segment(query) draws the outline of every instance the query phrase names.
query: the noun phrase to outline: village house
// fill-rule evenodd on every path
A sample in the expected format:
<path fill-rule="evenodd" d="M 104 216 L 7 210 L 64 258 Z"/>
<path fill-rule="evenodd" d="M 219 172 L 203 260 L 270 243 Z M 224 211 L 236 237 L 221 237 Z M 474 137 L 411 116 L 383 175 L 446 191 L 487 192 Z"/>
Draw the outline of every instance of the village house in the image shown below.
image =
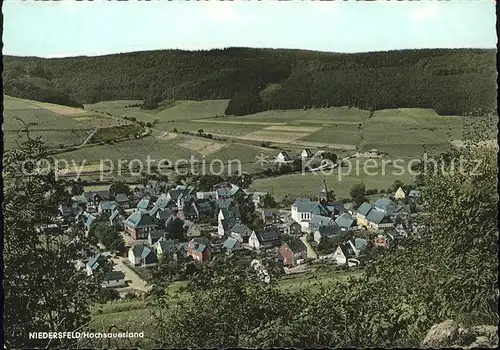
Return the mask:
<path fill-rule="evenodd" d="M 102 214 L 110 216 L 113 212 L 114 211 L 118 208 L 118 204 L 116 202 L 112 201 L 101 201 L 98 206 L 98 213 L 102 215 Z"/>
<path fill-rule="evenodd" d="M 207 191 L 205 192 L 197 192 L 196 195 L 197 199 L 215 199 L 216 197 L 216 191 Z"/>
<path fill-rule="evenodd" d="M 239 186 L 232 184 L 228 183 L 224 185 L 218 184 L 219 187 L 215 189 L 216 196 L 215 199 L 218 200 L 222 200 L 232 198 L 237 195 L 242 194 L 244 194 L 244 192 Z"/>
<path fill-rule="evenodd" d="M 103 271 L 109 268 L 109 262 L 106 256 L 99 252 L 95 252 L 97 253 L 89 257 L 85 265 L 87 275 L 92 275 L 97 271 Z"/>
<path fill-rule="evenodd" d="M 286 163 L 292 161 L 292 159 L 288 154 L 287 152 L 283 151 L 279 153 L 278 154 L 276 157 L 274 162 L 279 164 Z"/>
<path fill-rule="evenodd" d="M 104 288 L 115 288 L 124 287 L 126 284 L 125 275 L 122 271 L 118 271 L 115 270 L 105 273 L 101 285 Z"/>
<path fill-rule="evenodd" d="M 84 220 L 83 223 L 85 234 L 86 232 L 87 236 L 96 219 L 96 217 L 88 213 L 85 213 L 84 211 L 83 216 Z"/>
<path fill-rule="evenodd" d="M 126 232 L 135 240 L 147 239 L 149 232 L 153 230 L 157 227 L 149 213 L 140 211 L 136 211 L 131 215 L 124 221 L 125 232 Z"/>
<path fill-rule="evenodd" d="M 262 209 L 261 211 L 262 221 L 263 221 L 265 225 L 277 224 L 281 223 L 281 214 L 278 210 Z"/>
<path fill-rule="evenodd" d="M 194 260 L 198 262 L 207 261 L 211 260 L 211 250 L 209 241 L 203 237 L 199 237 L 197 238 L 193 238 L 188 244 L 188 248 L 187 252 L 188 256 L 191 256 Z"/>
<path fill-rule="evenodd" d="M 218 220 L 218 237 L 222 237 L 229 234 L 232 227 L 236 224 L 240 222 L 240 214 L 237 206 L 233 205 L 235 206 L 230 206 L 226 208 L 219 209 Z"/>
<path fill-rule="evenodd" d="M 322 239 L 328 239 L 337 236 L 342 232 L 340 227 L 336 224 L 335 225 L 321 226 L 316 229 L 313 236 L 314 236 L 314 241 L 318 244 L 320 243 Z"/>
<path fill-rule="evenodd" d="M 123 209 L 129 209 L 130 207 L 130 201 L 127 195 L 123 193 L 119 193 L 114 196 L 114 201 Z"/>
<path fill-rule="evenodd" d="M 253 231 L 250 237 L 249 236 L 249 241 L 248 245 L 252 248 L 257 250 L 275 247 L 280 243 L 281 236 L 278 230 L 275 226 L 266 226 L 262 231 L 258 232 Z"/>
<path fill-rule="evenodd" d="M 160 238 L 155 244 L 154 246 L 158 257 L 161 258 L 168 255 L 175 261 L 182 260 L 187 258 L 187 249 L 188 243 L 180 243 L 176 240 L 172 239 Z"/>
<path fill-rule="evenodd" d="M 307 248 L 301 240 L 297 238 L 293 238 L 286 242 L 283 242 L 279 249 L 280 254 L 283 259 L 283 265 L 288 266 L 294 266 L 302 264 L 306 262 L 307 254 Z"/>
<path fill-rule="evenodd" d="M 153 230 L 148 233 L 148 242 L 150 245 L 154 245 L 158 240 L 165 237 L 166 233 L 165 231 L 161 230 Z"/>
<path fill-rule="evenodd" d="M 166 209 L 162 210 L 158 210 L 156 213 L 155 217 L 157 221 L 164 224 L 169 218 L 174 218 L 178 215 L 175 214 L 177 213 L 176 210 Z"/>
<path fill-rule="evenodd" d="M 146 212 L 152 209 L 153 205 L 149 197 L 143 197 L 138 203 L 136 207 L 136 209 L 137 211 Z"/>
<path fill-rule="evenodd" d="M 154 251 L 149 247 L 142 244 L 132 246 L 129 250 L 128 256 L 130 263 L 136 266 L 149 267 L 157 265 L 157 257 Z"/>
<path fill-rule="evenodd" d="M 397 200 L 405 200 L 403 199 L 407 196 L 406 195 L 404 191 L 400 186 L 395 193 L 394 196 L 394 198 Z"/>
<path fill-rule="evenodd" d="M 340 265 L 355 265 L 360 263 L 357 259 L 363 252 L 367 247 L 367 240 L 360 238 L 354 238 L 356 239 L 351 239 L 344 243 L 338 246 L 333 255 L 333 259 Z"/>
<path fill-rule="evenodd" d="M 199 220 L 203 220 L 212 219 L 215 217 L 214 204 L 209 200 L 195 200 L 192 204 L 197 214 L 197 219 Z"/>
<path fill-rule="evenodd" d="M 168 185 L 166 182 L 162 181 L 153 180 L 149 180 L 146 184 L 145 189 L 146 192 L 154 196 L 160 194 L 167 189 Z"/>
<path fill-rule="evenodd" d="M 193 186 L 177 185 L 175 188 L 171 189 L 167 192 L 167 198 L 174 201 L 179 207 L 182 206 L 182 202 L 191 200 L 192 199 L 196 198 L 196 192 Z"/>
<path fill-rule="evenodd" d="M 394 226 L 394 218 L 398 215 L 405 214 L 402 206 L 398 205 L 388 198 L 380 198 L 372 205 L 366 202 L 364 203 L 358 208 L 356 216 L 358 226 L 373 230 L 392 227 Z"/>
<path fill-rule="evenodd" d="M 232 228 L 229 229 L 230 233 L 230 237 L 234 238 L 235 239 L 240 243 L 248 243 L 249 239 L 252 234 L 253 231 L 245 225 L 240 223 L 235 223 Z"/>
<path fill-rule="evenodd" d="M 185 236 L 188 240 L 196 237 L 200 237 L 201 235 L 201 230 L 199 226 L 195 223 L 192 222 L 188 220 L 186 220 L 183 227 L 185 231 Z"/>
<path fill-rule="evenodd" d="M 179 208 L 177 216 L 179 218 L 182 220 L 186 220 L 195 221 L 198 219 L 198 214 L 197 209 L 194 204 L 194 202 L 190 202 L 192 203 L 184 203 L 184 205 L 183 206 Z"/>
<path fill-rule="evenodd" d="M 222 247 L 226 252 L 227 255 L 231 255 L 234 251 L 242 249 L 242 244 L 236 239 L 232 237 L 228 237 L 224 242 L 222 246 Z"/>
<path fill-rule="evenodd" d="M 109 219 L 110 223 L 110 226 L 113 226 L 123 224 L 123 222 L 125 219 L 125 218 L 118 209 L 115 209 L 111 214 Z"/>
<path fill-rule="evenodd" d="M 358 228 L 357 225 L 356 218 L 351 215 L 351 214 L 347 213 L 343 213 L 335 219 L 335 223 L 344 231 L 356 230 Z"/>
<path fill-rule="evenodd" d="M 313 152 L 309 149 L 303 149 L 300 154 L 300 157 L 303 159 L 308 159 L 312 157 L 313 156 Z"/>
<path fill-rule="evenodd" d="M 88 205 L 86 197 L 83 195 L 76 195 L 78 196 L 74 196 L 70 199 L 72 199 L 72 205 L 79 208 L 83 210 L 86 210 Z"/>
<path fill-rule="evenodd" d="M 175 201 L 170 198 L 165 194 L 161 194 L 154 203 L 153 206 L 150 211 L 152 216 L 155 216 L 158 211 L 162 210 L 175 208 L 177 206 Z"/>
<path fill-rule="evenodd" d="M 301 225 L 294 220 L 292 219 L 291 219 L 284 223 L 284 233 L 288 235 L 294 235 L 298 236 L 302 234 L 302 229 Z"/>
<path fill-rule="evenodd" d="M 303 232 L 309 232 L 309 224 L 312 218 L 313 214 L 319 215 L 327 217 L 329 214 L 328 210 L 320 203 L 313 201 L 309 199 L 298 199 L 292 204 L 291 209 L 292 219 L 300 224 Z"/>
<path fill-rule="evenodd" d="M 106 201 L 110 200 L 110 195 L 109 191 L 88 191 L 90 192 L 85 192 L 83 195 L 85 196 L 87 203 L 88 208 L 91 209 L 96 209 L 101 201 Z"/>

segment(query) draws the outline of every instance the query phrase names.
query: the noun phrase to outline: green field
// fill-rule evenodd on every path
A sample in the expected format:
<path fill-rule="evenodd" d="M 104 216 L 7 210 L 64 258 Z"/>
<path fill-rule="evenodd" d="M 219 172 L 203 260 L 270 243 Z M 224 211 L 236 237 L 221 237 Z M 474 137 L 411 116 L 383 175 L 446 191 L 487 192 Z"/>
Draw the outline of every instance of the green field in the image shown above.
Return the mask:
<path fill-rule="evenodd" d="M 156 110 L 150 111 L 146 110 L 142 110 L 138 107 L 128 107 L 126 106 L 137 104 L 142 101 L 130 100 L 128 101 L 110 101 L 100 102 L 95 104 L 85 105 L 85 109 L 97 111 L 123 117 L 125 116 L 134 117 L 138 120 L 151 123 L 158 119 L 159 121 L 157 128 L 161 129 L 170 126 L 169 122 L 180 120 L 182 121 L 201 118 L 214 117 L 218 115 L 224 115 L 225 108 L 227 107 L 228 100 L 183 101 L 175 101 L 175 103 L 168 104 L 169 108 L 164 108 L 160 107 Z"/>
<path fill-rule="evenodd" d="M 343 198 L 350 198 L 350 190 L 353 185 L 364 182 L 366 189 L 372 189 L 385 190 L 392 185 L 395 180 L 400 180 L 406 183 L 410 183 L 414 181 L 413 177 L 406 173 L 402 175 L 397 175 L 402 171 L 391 165 L 381 165 L 382 161 L 378 160 L 380 166 L 371 168 L 371 164 L 367 162 L 366 173 L 364 169 L 365 160 L 361 159 L 351 159 L 351 171 L 348 167 L 335 169 L 330 173 L 321 174 L 321 172 L 313 173 L 284 175 L 282 176 L 255 180 L 250 187 L 254 190 L 270 193 L 279 201 L 286 195 L 291 195 L 294 197 L 307 197 L 317 198 L 324 178 L 330 191 L 334 190 L 338 199 Z"/>
<path fill-rule="evenodd" d="M 112 117 L 94 113 L 82 109 L 39 102 L 4 96 L 4 144 L 6 149 L 13 149 L 16 145 L 16 140 L 20 139 L 26 139 L 24 133 L 19 132 L 25 128 L 25 124 L 30 124 L 29 128 L 31 137 L 41 137 L 46 143 L 48 147 L 67 147 L 81 144 L 94 129 L 106 130 L 111 130 L 115 127 L 125 127 L 129 122 L 116 119 Z"/>

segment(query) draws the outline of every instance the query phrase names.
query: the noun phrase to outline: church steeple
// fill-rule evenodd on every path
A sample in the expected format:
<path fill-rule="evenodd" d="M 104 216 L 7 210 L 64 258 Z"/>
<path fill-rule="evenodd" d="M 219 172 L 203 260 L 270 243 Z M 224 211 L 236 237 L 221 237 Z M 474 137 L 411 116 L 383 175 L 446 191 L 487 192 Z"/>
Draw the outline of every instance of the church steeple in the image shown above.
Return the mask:
<path fill-rule="evenodd" d="M 323 182 L 319 195 L 319 199 L 318 197 L 319 202 L 323 202 L 327 203 L 328 201 L 328 191 L 325 178 L 323 178 Z"/>

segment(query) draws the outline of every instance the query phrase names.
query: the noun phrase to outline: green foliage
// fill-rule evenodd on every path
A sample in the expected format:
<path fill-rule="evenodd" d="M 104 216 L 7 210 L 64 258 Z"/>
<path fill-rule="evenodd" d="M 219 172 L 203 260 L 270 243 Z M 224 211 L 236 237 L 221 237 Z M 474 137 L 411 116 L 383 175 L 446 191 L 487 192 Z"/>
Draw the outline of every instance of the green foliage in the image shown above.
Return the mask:
<path fill-rule="evenodd" d="M 114 196 L 121 193 L 126 194 L 127 196 L 131 194 L 131 191 L 129 186 L 123 182 L 115 182 L 110 185 L 110 190 L 109 190 L 111 195 Z"/>
<path fill-rule="evenodd" d="M 160 99 L 177 100 L 232 99 L 227 114 L 253 113 L 257 110 L 280 109 L 306 109 L 316 107 L 349 106 L 375 110 L 388 108 L 409 107 L 433 108 L 440 114 L 460 115 L 494 110 L 496 105 L 495 50 L 448 50 L 438 49 L 342 54 L 285 50 L 230 48 L 222 50 L 198 51 L 194 52 L 176 51 L 137 52 L 88 58 L 73 58 L 50 60 L 35 58 L 4 57 L 4 88 L 7 95 L 64 104 L 75 103 L 70 96 L 80 103 L 91 103 L 108 100 L 143 99 L 146 90 L 146 102 Z M 51 81 L 38 77 L 24 77 L 19 71 L 36 64 L 51 77 Z M 40 86 L 35 79 L 43 79 L 49 86 Z M 258 92 L 266 89 L 262 103 Z M 271 83 L 280 88 L 268 89 Z M 153 102 L 149 108 L 157 108 Z M 101 79 L 94 79 L 97 74 Z"/>
<path fill-rule="evenodd" d="M 275 208 L 277 207 L 277 203 L 274 198 L 274 197 L 267 193 L 263 199 L 263 201 L 262 206 L 265 208 Z"/>
<path fill-rule="evenodd" d="M 177 218 L 175 218 L 169 228 L 168 235 L 170 239 L 176 239 L 182 242 L 186 241 L 185 234 L 184 223 L 181 219 Z"/>
<path fill-rule="evenodd" d="M 54 173 L 29 175 L 22 171 L 23 162 L 35 162 L 45 159 L 51 161 L 47 155 L 45 145 L 38 139 L 33 139 L 27 132 L 27 141 L 20 144 L 19 148 L 5 153 L 3 173 L 4 179 L 4 247 L 3 251 L 4 293 L 4 337 L 6 347 L 13 348 L 58 347 L 72 347 L 71 339 L 29 339 L 26 332 L 51 331 L 55 332 L 86 329 L 91 316 L 90 307 L 100 288 L 98 278 L 90 278 L 83 272 L 77 270 L 73 260 L 89 253 L 92 247 L 84 232 L 76 227 L 64 235 L 55 235 L 45 230 L 37 230 L 38 227 L 54 223 L 60 203 L 70 204 L 70 195 L 65 188 L 67 184 L 55 178 Z"/>
<path fill-rule="evenodd" d="M 359 183 L 361 184 L 357 184 L 353 185 L 350 191 L 350 195 L 355 207 L 359 207 L 362 203 L 366 201 L 365 194 L 366 196 L 366 191 L 364 183 Z"/>
<path fill-rule="evenodd" d="M 225 115 L 233 115 L 238 116 L 252 114 L 256 113 L 262 110 L 262 101 L 259 94 L 254 91 L 246 91 L 248 92 L 238 93 L 229 101 L 228 106 L 225 111 Z"/>
<path fill-rule="evenodd" d="M 89 236 L 94 237 L 102 244 L 104 245 L 106 249 L 112 252 L 118 252 L 124 250 L 124 242 L 122 237 L 115 227 L 111 226 L 106 216 L 100 216 L 96 222 L 92 226 L 89 232 Z"/>

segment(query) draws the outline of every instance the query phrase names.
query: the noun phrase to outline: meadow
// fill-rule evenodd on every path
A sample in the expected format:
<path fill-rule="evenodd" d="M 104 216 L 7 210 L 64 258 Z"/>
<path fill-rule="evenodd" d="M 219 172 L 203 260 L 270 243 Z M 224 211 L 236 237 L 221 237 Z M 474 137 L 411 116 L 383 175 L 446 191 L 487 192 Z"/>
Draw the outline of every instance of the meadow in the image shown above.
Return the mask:
<path fill-rule="evenodd" d="M 6 149 L 11 149 L 16 147 L 16 140 L 26 140 L 25 135 L 22 131 L 28 124 L 31 137 L 41 137 L 49 147 L 59 148 L 79 145 L 96 129 L 106 129 L 110 130 L 119 127 L 127 126 L 130 122 L 110 116 L 103 115 L 77 108 L 16 98 L 8 96 L 4 96 L 4 144 Z"/>
<path fill-rule="evenodd" d="M 337 198 L 350 198 L 350 189 L 354 184 L 364 183 L 366 189 L 370 189 L 385 190 L 392 185 L 395 180 L 400 180 L 406 183 L 414 182 L 414 178 L 406 172 L 401 175 L 401 169 L 390 164 L 383 165 L 380 159 L 377 166 L 373 166 L 366 162 L 366 159 L 360 158 L 350 159 L 351 168 L 345 167 L 313 173 L 301 173 L 258 179 L 253 182 L 251 186 L 253 190 L 269 193 L 273 195 L 275 199 L 280 200 L 287 196 L 310 198 L 317 198 L 322 185 L 323 178 L 326 182 L 329 190 L 334 190 Z M 407 166 L 403 167 L 406 171 Z M 403 163 L 397 165 L 403 166 Z"/>

